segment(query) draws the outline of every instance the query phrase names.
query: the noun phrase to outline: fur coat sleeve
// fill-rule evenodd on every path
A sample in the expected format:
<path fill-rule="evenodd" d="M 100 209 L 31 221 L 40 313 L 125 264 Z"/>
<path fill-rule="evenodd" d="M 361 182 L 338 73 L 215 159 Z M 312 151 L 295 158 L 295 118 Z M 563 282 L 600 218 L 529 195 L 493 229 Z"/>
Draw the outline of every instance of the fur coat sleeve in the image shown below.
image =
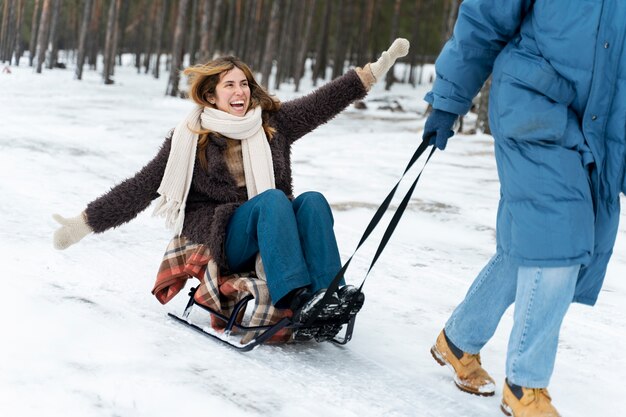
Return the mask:
<path fill-rule="evenodd" d="M 355 101 L 362 98 L 367 94 L 367 90 L 354 70 L 350 70 L 345 74 L 333 80 L 305 96 L 282 103 L 281 107 L 274 117 L 274 125 L 278 131 L 282 133 L 290 143 L 298 139 L 323 124 L 329 121 Z"/>

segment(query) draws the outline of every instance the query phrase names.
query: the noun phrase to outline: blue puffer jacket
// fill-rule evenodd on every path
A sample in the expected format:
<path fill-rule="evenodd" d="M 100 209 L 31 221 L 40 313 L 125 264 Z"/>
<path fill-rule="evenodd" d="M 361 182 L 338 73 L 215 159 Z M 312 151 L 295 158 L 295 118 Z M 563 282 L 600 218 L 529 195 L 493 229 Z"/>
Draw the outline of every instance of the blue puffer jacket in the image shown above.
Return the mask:
<path fill-rule="evenodd" d="M 453 36 L 445 46 L 436 62 L 437 79 L 426 99 L 435 108 L 459 114 L 468 112 L 472 100 L 490 73 L 493 77 L 490 98 L 490 119 L 501 186 L 501 196 L 497 221 L 497 249 L 522 265 L 549 266 L 583 265 L 577 285 L 575 301 L 593 305 L 599 293 L 616 237 L 619 217 L 619 193 L 625 191 L 626 127 L 626 0 L 465 0 L 462 4 Z"/>

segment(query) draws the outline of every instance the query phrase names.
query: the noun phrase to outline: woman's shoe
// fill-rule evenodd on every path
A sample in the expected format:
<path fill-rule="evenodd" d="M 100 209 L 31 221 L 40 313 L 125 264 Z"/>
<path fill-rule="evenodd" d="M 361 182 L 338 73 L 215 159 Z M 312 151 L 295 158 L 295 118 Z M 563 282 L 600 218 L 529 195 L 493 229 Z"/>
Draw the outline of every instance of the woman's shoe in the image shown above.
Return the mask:
<path fill-rule="evenodd" d="M 339 313 L 341 316 L 343 322 L 347 322 L 360 311 L 364 303 L 364 294 L 357 288 L 351 285 L 346 285 L 338 290 L 337 294 L 340 305 Z"/>
<path fill-rule="evenodd" d="M 336 294 L 332 294 L 325 305 L 318 310 L 315 317 L 311 323 L 305 327 L 296 328 L 294 332 L 294 340 L 308 340 L 314 338 L 317 342 L 331 339 L 341 330 L 341 326 L 335 318 L 340 307 L 340 302 Z M 307 324 L 322 301 L 326 293 L 326 289 L 322 289 L 312 296 L 311 298 L 298 308 L 294 310 L 293 322 L 302 325 Z"/>

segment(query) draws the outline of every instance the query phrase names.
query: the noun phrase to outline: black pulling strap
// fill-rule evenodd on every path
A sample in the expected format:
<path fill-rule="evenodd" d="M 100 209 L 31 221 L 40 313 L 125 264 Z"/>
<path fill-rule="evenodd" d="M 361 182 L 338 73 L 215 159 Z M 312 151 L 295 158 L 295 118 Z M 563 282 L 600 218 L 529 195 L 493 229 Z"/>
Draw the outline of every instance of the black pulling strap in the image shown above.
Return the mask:
<path fill-rule="evenodd" d="M 327 305 L 331 296 L 338 288 L 340 280 L 344 277 L 345 272 L 355 254 L 379 223 L 388 208 L 397 189 L 405 175 L 414 164 L 429 146 L 429 141 L 423 141 L 417 149 L 411 158 L 401 177 L 377 210 L 367 227 L 354 252 L 342 267 L 328 287 L 324 296 L 320 302 L 314 307 L 308 320 L 303 325 L 303 327 L 310 326 L 315 320 L 320 310 Z M 369 274 L 391 237 L 405 210 L 424 169 L 436 149 L 434 145 L 422 168 L 397 209 L 385 231 L 374 257 L 359 289 L 360 292 Z"/>

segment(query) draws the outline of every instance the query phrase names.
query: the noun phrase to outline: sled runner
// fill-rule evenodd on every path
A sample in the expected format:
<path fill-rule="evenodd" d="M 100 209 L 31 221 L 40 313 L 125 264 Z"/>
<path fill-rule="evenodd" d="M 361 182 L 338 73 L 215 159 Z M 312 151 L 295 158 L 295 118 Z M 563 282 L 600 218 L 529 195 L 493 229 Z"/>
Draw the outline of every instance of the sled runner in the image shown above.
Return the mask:
<path fill-rule="evenodd" d="M 322 299 L 304 314 L 294 318 L 292 311 L 272 307 L 265 282 L 251 274 L 220 277 L 216 266 L 204 245 L 189 244 L 183 236 L 174 238 L 168 247 L 165 258 L 160 268 L 153 294 L 164 304 L 180 291 L 188 278 L 194 277 L 200 280 L 200 285 L 191 289 L 187 305 L 181 316 L 169 313 L 170 317 L 192 329 L 242 351 L 248 351 L 261 344 L 281 343 L 306 340 L 329 341 L 342 346 L 351 340 L 357 314 L 363 304 L 364 298 L 362 288 L 369 274 L 385 247 L 399 222 L 425 167 L 435 151 L 434 146 L 414 181 L 399 205 L 384 233 L 374 256 L 362 282 L 358 288 L 347 286 L 338 289 L 339 285 L 353 257 L 378 224 L 389 206 L 401 181 L 409 170 L 429 146 L 428 141 L 423 141 L 412 156 L 401 177 L 377 210 L 367 227 L 356 248 L 328 287 Z M 198 311 L 205 312 L 205 319 L 197 322 L 191 317 Z M 331 308 L 331 299 L 337 294 L 340 304 Z M 347 287 L 352 287 L 350 294 L 345 294 Z M 206 322 L 206 313 L 209 313 L 210 323 Z M 253 309 L 245 312 L 250 303 Z M 344 336 L 337 336 L 342 330 Z"/>
<path fill-rule="evenodd" d="M 195 298 L 198 287 L 192 287 L 189 293 L 189 300 L 181 317 L 172 313 L 168 315 L 178 322 L 194 330 L 244 352 L 264 343 L 278 343 L 292 340 L 299 341 L 314 339 L 319 342 L 328 341 L 341 345 L 345 344 L 351 339 L 357 312 L 362 307 L 363 298 L 355 295 L 337 309 L 330 309 L 320 314 L 309 324 L 302 323 L 291 317 L 283 317 L 273 324 L 252 326 L 242 324 L 247 304 L 254 301 L 253 295 L 247 295 L 237 302 L 232 310 L 231 314 L 227 316 L 199 302 Z M 194 308 L 198 308 L 210 314 L 211 326 L 203 326 L 192 321 L 190 316 Z M 342 337 L 337 336 L 345 324 L 347 326 Z"/>

